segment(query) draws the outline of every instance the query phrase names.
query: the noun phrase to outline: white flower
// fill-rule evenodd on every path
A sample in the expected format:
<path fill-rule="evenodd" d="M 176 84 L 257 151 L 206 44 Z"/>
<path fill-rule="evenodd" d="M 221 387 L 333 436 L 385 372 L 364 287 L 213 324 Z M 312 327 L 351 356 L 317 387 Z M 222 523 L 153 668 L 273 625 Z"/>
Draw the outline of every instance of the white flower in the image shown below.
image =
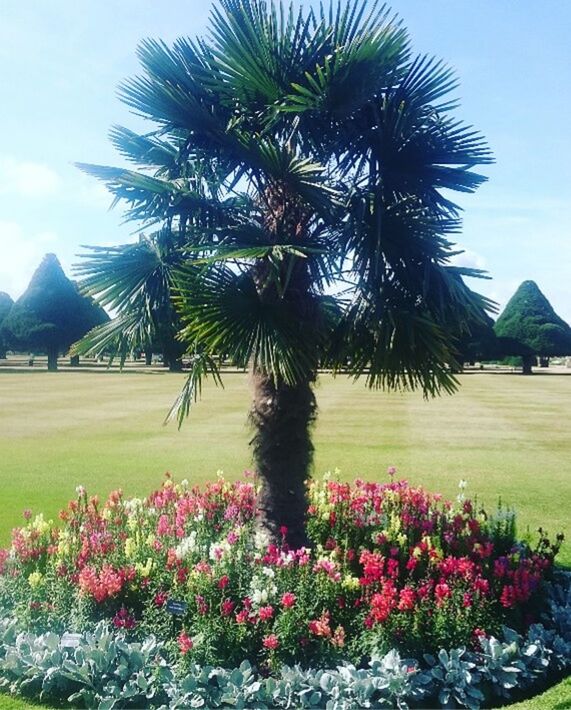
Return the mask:
<path fill-rule="evenodd" d="M 466 489 L 468 482 L 465 480 L 461 479 L 459 482 L 458 487 L 461 491 L 462 490 Z"/>
<path fill-rule="evenodd" d="M 85 494 L 85 490 L 84 486 L 80 485 L 79 484 L 76 488 L 76 493 L 78 496 L 82 496 Z"/>
<path fill-rule="evenodd" d="M 127 513 L 134 513 L 143 508 L 143 501 L 138 498 L 132 498 L 124 502 L 124 507 Z"/>
<path fill-rule="evenodd" d="M 257 530 L 255 534 L 254 544 L 256 549 L 266 549 L 269 543 L 269 536 L 267 532 L 262 530 Z"/>
<path fill-rule="evenodd" d="M 274 579 L 275 575 L 275 571 L 270 567 L 263 567 L 262 572 L 266 577 Z"/>
<path fill-rule="evenodd" d="M 189 556 L 196 548 L 196 531 L 192 531 L 188 537 L 182 539 L 178 546 L 175 549 L 175 554 L 178 559 L 183 559 Z"/>
<path fill-rule="evenodd" d="M 252 600 L 254 604 L 258 606 L 265 604 L 268 600 L 268 591 L 265 589 L 255 589 L 252 595 Z"/>

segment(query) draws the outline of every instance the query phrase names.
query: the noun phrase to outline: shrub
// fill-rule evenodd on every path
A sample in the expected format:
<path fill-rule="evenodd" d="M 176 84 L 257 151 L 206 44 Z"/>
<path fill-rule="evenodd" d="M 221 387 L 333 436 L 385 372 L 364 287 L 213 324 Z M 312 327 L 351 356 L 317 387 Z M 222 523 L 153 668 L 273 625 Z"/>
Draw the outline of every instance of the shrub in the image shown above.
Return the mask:
<path fill-rule="evenodd" d="M 479 648 L 480 639 L 499 634 L 505 623 L 522 633 L 542 615 L 541 590 L 550 576 L 561 537 L 552 544 L 542 531 L 535 546 L 515 540 L 514 514 L 502 508 L 492 516 L 462 496 L 453 504 L 403 481 L 382 484 L 357 481 L 352 485 L 325 478 L 311 484 L 308 528 L 312 549 L 270 545 L 255 531 L 256 480 L 229 483 L 221 477 L 203 490 L 167 480 L 145 499 L 125 499 L 120 490 L 111 493 L 104 505 L 78 487 L 77 496 L 60 515 L 60 527 L 38 515 L 13 532 L 11 548 L 0 555 L 0 606 L 30 632 L 92 631 L 101 620 L 140 643 L 153 634 L 164 643 L 165 654 L 189 669 L 196 663 L 238 667 L 245 658 L 267 672 L 284 664 L 327 666 L 348 660 L 359 666 L 364 658 L 393 651 L 421 658 L 424 653 L 438 654 L 440 648 Z M 459 655 L 458 674 L 466 671 Z"/>

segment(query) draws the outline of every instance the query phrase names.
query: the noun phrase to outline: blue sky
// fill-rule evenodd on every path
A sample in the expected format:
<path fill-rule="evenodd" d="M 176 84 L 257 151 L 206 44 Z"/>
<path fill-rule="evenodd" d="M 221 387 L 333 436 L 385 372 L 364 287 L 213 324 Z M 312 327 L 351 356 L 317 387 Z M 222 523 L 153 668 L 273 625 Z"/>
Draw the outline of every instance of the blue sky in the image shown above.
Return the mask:
<path fill-rule="evenodd" d="M 206 27 L 210 3 L 193 0 L 99 0 L 95 3 L 84 0 L 0 0 L 0 86 L 2 90 L 0 145 L 0 289 L 19 297 L 44 253 L 55 251 L 69 274 L 82 244 L 116 244 L 130 240 L 133 226 L 121 226 L 121 210 L 108 211 L 110 200 L 103 187 L 75 170 L 73 161 L 122 164 L 106 138 L 109 127 L 117 122 L 135 129 L 141 125 L 115 97 L 118 82 L 138 72 L 135 50 L 140 39 L 150 36 L 169 41 L 180 35 L 202 34 Z M 466 251 L 461 262 L 488 270 L 494 280 L 477 284 L 479 289 L 503 305 L 523 279 L 535 279 L 561 316 L 571 322 L 571 45 L 568 36 L 571 25 L 571 1 L 552 0 L 542 3 L 522 0 L 396 0 L 391 5 L 408 26 L 415 51 L 440 56 L 456 69 L 461 83 L 457 93 L 463 103 L 457 114 L 483 132 L 496 156 L 496 164 L 485 169 L 490 179 L 475 195 L 462 197 L 460 204 L 465 208 L 463 232 L 458 239 Z"/>

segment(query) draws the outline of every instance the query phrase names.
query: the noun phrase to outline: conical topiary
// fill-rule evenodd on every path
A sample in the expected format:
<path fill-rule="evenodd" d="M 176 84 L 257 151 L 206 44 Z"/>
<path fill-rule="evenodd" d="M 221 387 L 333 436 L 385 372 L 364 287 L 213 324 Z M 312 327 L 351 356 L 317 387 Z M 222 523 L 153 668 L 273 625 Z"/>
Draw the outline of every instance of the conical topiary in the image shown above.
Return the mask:
<path fill-rule="evenodd" d="M 519 287 L 496 322 L 494 329 L 498 337 L 511 338 L 529 348 L 535 355 L 545 358 L 571 354 L 571 327 L 561 318 L 556 314 L 552 306 L 534 281 L 524 281 Z M 524 357 L 524 368 L 526 372 L 531 372 L 531 363 L 529 357 Z"/>
<path fill-rule="evenodd" d="M 48 369 L 56 370 L 58 354 L 67 350 L 71 344 L 80 338 L 92 328 L 108 320 L 107 314 L 89 298 L 82 296 L 75 283 L 66 277 L 58 259 L 54 254 L 47 254 L 34 274 L 26 291 L 14 304 L 1 326 L 0 333 L 13 348 L 46 352 L 48 356 Z"/>

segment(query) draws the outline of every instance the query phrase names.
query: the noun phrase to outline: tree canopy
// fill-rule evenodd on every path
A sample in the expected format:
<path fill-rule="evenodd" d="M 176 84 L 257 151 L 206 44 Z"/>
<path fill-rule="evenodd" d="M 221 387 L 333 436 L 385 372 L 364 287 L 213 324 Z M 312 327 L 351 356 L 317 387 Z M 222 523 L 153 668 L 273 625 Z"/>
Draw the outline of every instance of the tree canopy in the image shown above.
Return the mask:
<path fill-rule="evenodd" d="M 571 354 L 571 327 L 561 318 L 557 315 L 548 300 L 534 281 L 528 280 L 521 284 L 508 303 L 495 324 L 495 331 L 498 336 L 511 338 L 525 346 L 538 356 L 547 357 L 567 355 Z"/>
<path fill-rule="evenodd" d="M 451 69 L 437 59 L 414 55 L 403 23 L 377 1 L 333 0 L 315 10 L 263 0 L 222 0 L 213 7 L 209 34 L 199 39 L 180 38 L 171 46 L 152 38 L 139 45 L 142 74 L 124 83 L 120 94 L 127 105 L 152 124 L 144 135 L 116 126 L 110 137 L 135 169 L 81 164 L 81 168 L 103 181 L 115 197 L 126 204 L 126 218 L 153 232 L 153 251 L 102 251 L 84 269 L 87 292 L 124 314 L 130 328 L 147 327 L 156 282 L 175 305 L 182 328 L 179 335 L 194 363 L 187 383 L 173 410 L 182 422 L 208 374 L 220 381 L 216 358 L 221 353 L 237 366 L 250 368 L 254 387 L 252 411 L 254 458 L 263 483 L 260 506 L 271 533 L 279 537 L 280 518 L 292 532 L 289 544 L 300 544 L 305 491 L 312 450 L 309 429 L 317 411 L 312 387 L 320 364 L 364 378 L 370 387 L 420 389 L 427 396 L 456 390 L 457 339 L 491 304 L 468 288 L 462 278 L 482 273 L 452 265 L 454 235 L 460 230 L 460 210 L 449 198 L 452 191 L 471 193 L 486 179 L 472 168 L 493 161 L 482 135 L 453 116 L 457 103 L 450 94 L 458 86 Z"/>
<path fill-rule="evenodd" d="M 14 303 L 12 298 L 5 292 L 0 292 L 0 327 L 10 311 Z M 7 345 L 4 339 L 0 329 L 0 358 L 4 359 L 6 356 Z"/>
<path fill-rule="evenodd" d="M 57 355 L 66 351 L 70 345 L 92 328 L 106 321 L 108 317 L 104 310 L 90 299 L 81 295 L 76 284 L 66 277 L 55 254 L 47 254 L 35 272 L 24 294 L 15 302 L 0 329 L 7 341 L 13 348 L 44 352 L 48 354 L 50 369 L 57 367 Z"/>

